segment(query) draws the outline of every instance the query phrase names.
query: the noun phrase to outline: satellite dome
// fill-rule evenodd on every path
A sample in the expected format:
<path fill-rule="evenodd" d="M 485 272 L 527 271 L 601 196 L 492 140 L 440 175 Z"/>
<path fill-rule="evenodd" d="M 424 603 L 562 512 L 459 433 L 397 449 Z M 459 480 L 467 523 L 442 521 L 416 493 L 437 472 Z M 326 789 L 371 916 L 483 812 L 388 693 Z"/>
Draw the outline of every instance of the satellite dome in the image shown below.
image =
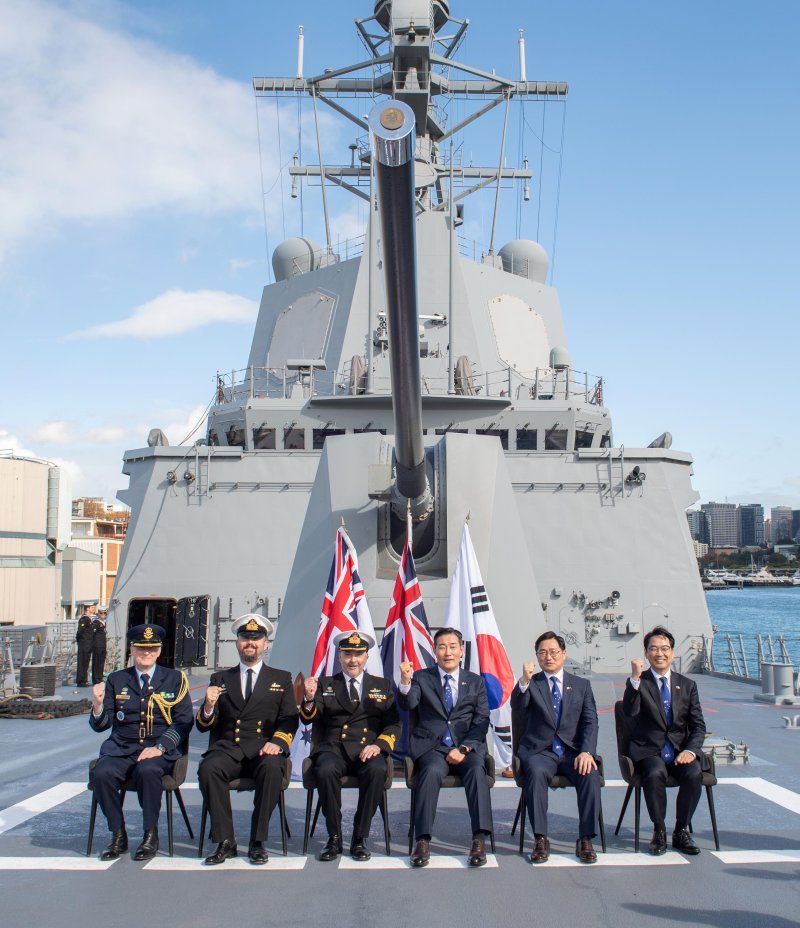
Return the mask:
<path fill-rule="evenodd" d="M 278 245 L 273 252 L 272 261 L 273 269 L 276 281 L 282 281 L 314 270 L 320 266 L 320 260 L 322 253 L 320 246 L 311 239 L 296 237 L 285 240 Z"/>
<path fill-rule="evenodd" d="M 544 248 L 537 242 L 530 240 L 513 240 L 502 247 L 499 252 L 505 271 L 525 277 L 534 282 L 545 283 L 549 265 L 549 258 Z"/>

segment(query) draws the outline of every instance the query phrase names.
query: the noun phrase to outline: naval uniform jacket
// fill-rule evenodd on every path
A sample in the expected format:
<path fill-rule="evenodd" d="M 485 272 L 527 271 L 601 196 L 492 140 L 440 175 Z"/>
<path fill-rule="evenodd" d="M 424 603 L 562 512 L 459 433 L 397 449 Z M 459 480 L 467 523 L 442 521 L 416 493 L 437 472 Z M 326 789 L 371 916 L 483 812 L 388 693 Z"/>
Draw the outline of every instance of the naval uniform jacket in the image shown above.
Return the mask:
<path fill-rule="evenodd" d="M 75 639 L 79 646 L 83 650 L 90 651 L 92 646 L 94 636 L 93 619 L 91 615 L 85 613 L 79 618 L 78 622 Z"/>
<path fill-rule="evenodd" d="M 598 716 L 591 686 L 587 679 L 563 672 L 561 719 L 557 725 L 553 708 L 551 687 L 546 674 L 541 670 L 532 677 L 526 690 L 521 692 L 518 682 L 512 691 L 510 704 L 513 715 L 512 725 L 519 733 L 517 753 L 521 756 L 529 753 L 538 754 L 552 749 L 553 742 L 557 736 L 570 753 L 578 754 L 584 752 L 596 754 L 598 731 Z"/>
<path fill-rule="evenodd" d="M 438 665 L 417 671 L 413 675 L 408 694 L 398 693 L 398 704 L 404 710 L 416 710 L 415 726 L 409 740 L 409 755 L 415 760 L 428 751 L 438 749 L 446 753 L 450 750 L 441 743 L 448 725 L 455 746 L 465 745 L 484 757 L 486 752 L 486 738 L 489 726 L 489 710 L 485 684 L 481 676 L 461 668 L 459 672 L 458 694 L 452 713 L 448 716 L 444 701 L 443 687 Z"/>
<path fill-rule="evenodd" d="M 628 678 L 623 697 L 623 713 L 634 721 L 628 752 L 634 763 L 644 758 L 660 754 L 668 737 L 677 755 L 684 750 L 692 751 L 702 763 L 702 749 L 706 728 L 696 684 L 687 677 L 672 671 L 670 693 L 673 724 L 668 726 L 659 686 L 650 669 L 642 673 L 638 690 L 631 683 Z"/>
<path fill-rule="evenodd" d="M 320 678 L 312 706 L 308 710 L 301 704 L 300 717 L 305 724 L 314 723 L 311 757 L 323 751 L 335 751 L 338 744 L 350 760 L 354 760 L 366 745 L 376 744 L 385 755 L 391 753 L 401 730 L 401 726 L 391 680 L 363 673 L 360 702 L 354 706 L 349 694 L 349 678 L 341 672 L 331 676 Z"/>
<path fill-rule="evenodd" d="M 98 719 L 90 712 L 89 723 L 92 729 L 99 732 L 112 728 L 111 736 L 101 745 L 100 756 L 131 757 L 137 755 L 145 748 L 162 744 L 166 749 L 165 758 L 173 760 L 182 755 L 182 746 L 192 730 L 193 706 L 188 690 L 179 703 L 170 709 L 172 723 L 168 723 L 157 704 L 152 704 L 152 732 L 147 734 L 147 720 L 148 708 L 154 695 L 172 701 L 178 696 L 185 679 L 180 671 L 155 664 L 150 673 L 150 684 L 147 694 L 141 691 L 136 669 L 132 667 L 110 673 L 106 681 L 102 711 Z"/>
<path fill-rule="evenodd" d="M 212 674 L 210 684 L 223 688 L 210 719 L 204 718 L 202 702 L 196 717 L 197 728 L 202 732 L 210 732 L 209 747 L 204 757 L 217 751 L 222 751 L 239 760 L 255 758 L 268 741 L 276 745 L 288 756 L 298 724 L 298 714 L 290 672 L 262 665 L 248 702 L 242 694 L 240 669 L 238 665 L 224 671 Z"/>

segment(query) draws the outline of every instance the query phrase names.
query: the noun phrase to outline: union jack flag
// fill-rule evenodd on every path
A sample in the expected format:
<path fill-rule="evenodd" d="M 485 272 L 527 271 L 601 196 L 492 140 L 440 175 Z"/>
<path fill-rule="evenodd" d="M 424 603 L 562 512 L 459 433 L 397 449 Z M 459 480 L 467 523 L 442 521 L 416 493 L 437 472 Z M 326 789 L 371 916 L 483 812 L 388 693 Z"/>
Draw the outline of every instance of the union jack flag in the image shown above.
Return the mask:
<path fill-rule="evenodd" d="M 335 551 L 324 599 L 313 658 L 311 675 L 315 677 L 334 674 L 339 668 L 337 651 L 333 640 L 337 634 L 357 629 L 368 634 L 375 640 L 375 632 L 364 590 L 359 576 L 356 552 L 344 528 L 340 527 L 337 532 Z M 371 649 L 367 668 L 368 672 L 380 675 L 381 669 L 376 650 Z"/>
<path fill-rule="evenodd" d="M 427 619 L 411 550 L 407 539 L 393 592 L 393 598 L 381 644 L 381 657 L 383 664 L 383 675 L 398 684 L 400 677 L 399 664 L 410 660 L 415 671 L 432 666 L 435 662 L 435 650 Z"/>

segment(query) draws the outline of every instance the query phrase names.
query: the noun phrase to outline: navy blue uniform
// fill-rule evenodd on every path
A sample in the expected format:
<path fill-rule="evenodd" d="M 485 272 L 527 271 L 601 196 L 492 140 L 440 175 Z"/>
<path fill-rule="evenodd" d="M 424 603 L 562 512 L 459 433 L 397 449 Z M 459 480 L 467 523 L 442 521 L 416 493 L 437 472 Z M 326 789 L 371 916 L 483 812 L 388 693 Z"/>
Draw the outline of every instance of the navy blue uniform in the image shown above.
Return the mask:
<path fill-rule="evenodd" d="M 88 671 L 93 648 L 94 633 L 92 615 L 85 613 L 79 618 L 76 634 L 77 650 L 76 686 L 88 686 Z"/>
<path fill-rule="evenodd" d="M 170 772 L 176 759 L 181 756 L 193 724 L 193 708 L 184 675 L 177 670 L 154 665 L 148 691 L 142 694 L 136 669 L 131 667 L 110 674 L 107 680 L 102 711 L 99 718 L 90 713 L 89 724 L 97 732 L 112 729 L 111 735 L 101 746 L 100 757 L 91 775 L 92 785 L 112 833 L 124 827 L 119 788 L 129 776 L 134 779 L 143 813 L 144 831 L 157 827 L 162 795 L 162 776 Z M 137 759 L 143 748 L 161 745 L 166 749 L 164 754 L 138 763 Z M 168 722 L 158 705 L 159 700 L 173 702 L 185 686 L 186 691 L 182 699 L 168 711 L 172 719 Z"/>

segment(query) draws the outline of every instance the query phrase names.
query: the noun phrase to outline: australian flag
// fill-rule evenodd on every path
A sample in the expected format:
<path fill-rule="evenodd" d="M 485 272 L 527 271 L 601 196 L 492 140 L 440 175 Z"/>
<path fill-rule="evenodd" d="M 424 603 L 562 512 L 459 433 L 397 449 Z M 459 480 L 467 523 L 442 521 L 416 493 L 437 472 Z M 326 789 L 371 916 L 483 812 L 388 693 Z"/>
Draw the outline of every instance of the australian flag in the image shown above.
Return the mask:
<path fill-rule="evenodd" d="M 394 588 L 392 601 L 381 645 L 381 657 L 383 665 L 383 676 L 399 684 L 400 676 L 400 663 L 410 661 L 415 672 L 435 664 L 435 650 L 426 615 L 420 587 L 417 577 L 412 553 L 407 539 Z M 407 752 L 407 718 L 403 717 L 403 733 L 394 752 L 394 757 L 403 758 Z"/>

